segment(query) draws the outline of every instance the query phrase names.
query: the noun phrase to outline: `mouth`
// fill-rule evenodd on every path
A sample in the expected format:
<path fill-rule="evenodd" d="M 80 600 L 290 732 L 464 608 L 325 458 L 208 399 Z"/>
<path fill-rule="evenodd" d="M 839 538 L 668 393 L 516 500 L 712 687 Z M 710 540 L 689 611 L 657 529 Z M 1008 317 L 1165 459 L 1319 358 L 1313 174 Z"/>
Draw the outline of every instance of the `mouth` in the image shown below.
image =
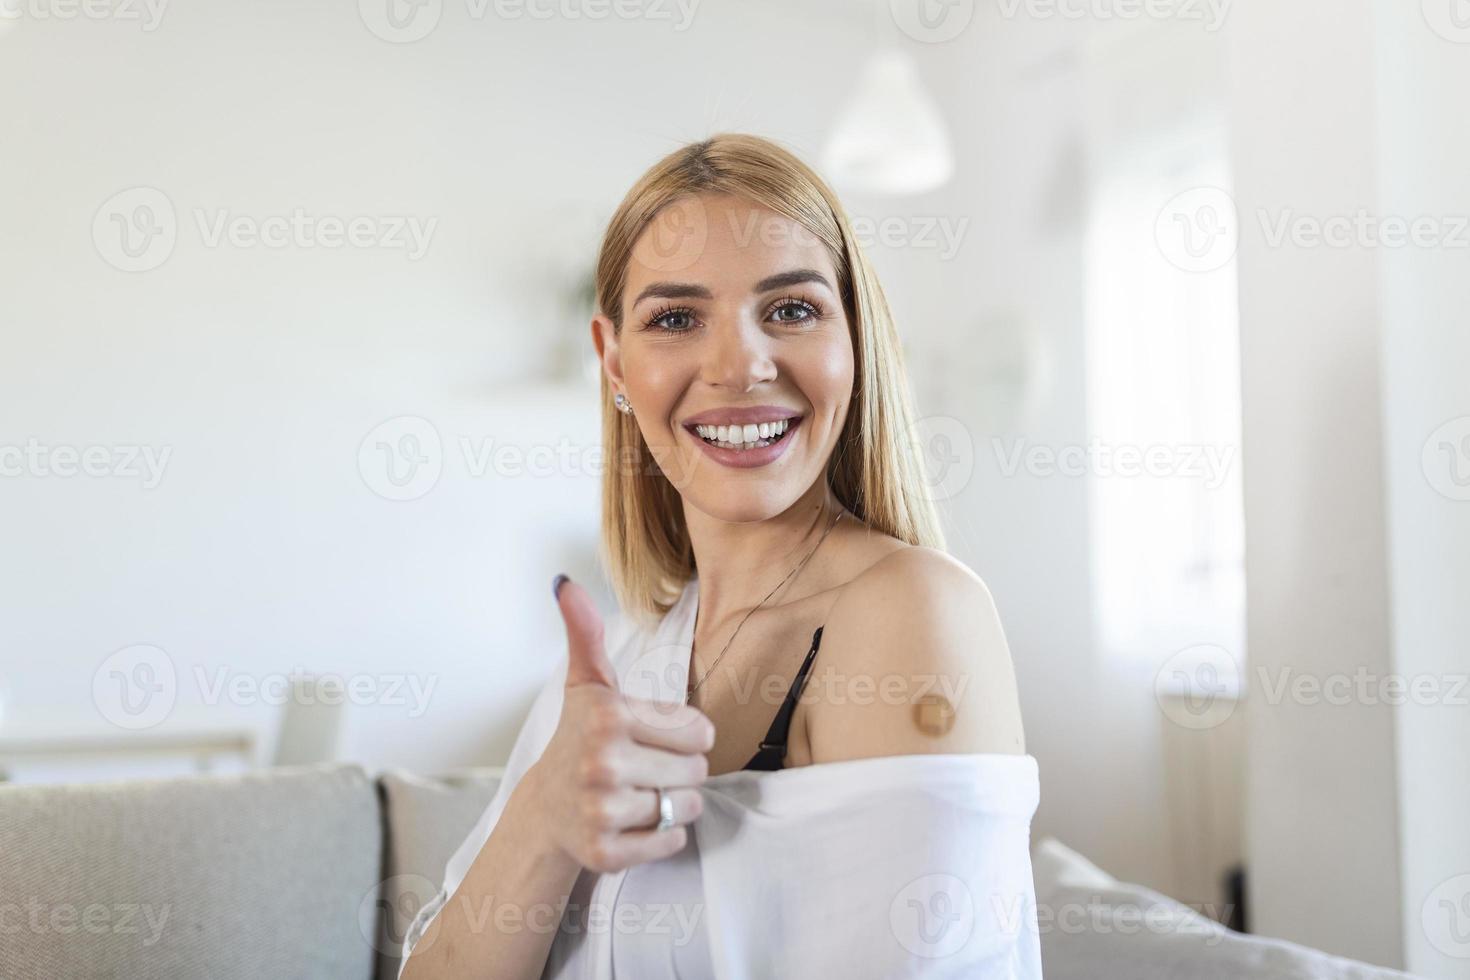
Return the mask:
<path fill-rule="evenodd" d="M 803 417 L 798 415 L 776 421 L 741 425 L 724 425 L 686 424 L 684 428 L 707 445 L 733 452 L 748 452 L 779 444 L 790 436 L 791 432 L 801 423 Z"/>

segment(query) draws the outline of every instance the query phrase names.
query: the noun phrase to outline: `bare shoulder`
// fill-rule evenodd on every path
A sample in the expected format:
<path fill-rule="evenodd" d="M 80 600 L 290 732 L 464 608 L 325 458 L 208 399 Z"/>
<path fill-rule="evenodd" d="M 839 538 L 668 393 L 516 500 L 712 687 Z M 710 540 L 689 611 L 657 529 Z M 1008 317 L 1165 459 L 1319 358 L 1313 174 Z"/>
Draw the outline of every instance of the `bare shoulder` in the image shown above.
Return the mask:
<path fill-rule="evenodd" d="M 941 753 L 1025 753 L 1024 740 L 1012 660 L 993 598 L 984 581 L 963 563 L 940 550 L 912 546 L 896 549 L 875 562 L 843 587 L 824 624 L 820 654 L 809 687 L 813 689 L 808 725 L 813 761 L 821 762 L 889 755 Z"/>

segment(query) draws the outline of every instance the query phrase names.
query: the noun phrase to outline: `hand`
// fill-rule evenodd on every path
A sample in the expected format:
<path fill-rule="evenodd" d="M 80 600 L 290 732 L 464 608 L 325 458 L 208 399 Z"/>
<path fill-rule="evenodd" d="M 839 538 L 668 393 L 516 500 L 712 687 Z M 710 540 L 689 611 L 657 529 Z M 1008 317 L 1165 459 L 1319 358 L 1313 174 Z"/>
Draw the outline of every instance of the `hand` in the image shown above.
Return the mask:
<path fill-rule="evenodd" d="M 586 590 L 567 579 L 556 597 L 566 626 L 569 659 L 563 705 L 558 726 L 535 768 L 538 809 L 558 847 L 585 869 L 608 873 L 675 854 L 686 846 L 688 825 L 702 813 L 702 799 L 696 788 L 709 776 L 706 754 L 715 742 L 714 724 L 699 709 L 686 705 L 667 705 L 623 695 L 605 650 L 603 621 Z M 673 804 L 675 826 L 658 831 L 658 786 L 664 787 Z"/>

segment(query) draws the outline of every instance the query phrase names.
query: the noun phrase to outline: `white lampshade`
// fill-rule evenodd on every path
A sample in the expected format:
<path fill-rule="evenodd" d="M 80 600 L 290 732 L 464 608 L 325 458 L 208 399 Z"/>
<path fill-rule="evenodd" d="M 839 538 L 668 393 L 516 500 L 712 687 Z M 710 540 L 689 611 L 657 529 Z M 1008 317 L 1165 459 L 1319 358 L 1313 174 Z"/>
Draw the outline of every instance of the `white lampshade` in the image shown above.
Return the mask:
<path fill-rule="evenodd" d="M 824 173 L 838 188 L 867 193 L 894 194 L 918 194 L 941 187 L 954 173 L 954 160 L 945 123 L 934 100 L 925 91 L 914 61 L 898 49 L 877 52 L 866 65 L 851 101 L 843 109 L 820 157 Z"/>

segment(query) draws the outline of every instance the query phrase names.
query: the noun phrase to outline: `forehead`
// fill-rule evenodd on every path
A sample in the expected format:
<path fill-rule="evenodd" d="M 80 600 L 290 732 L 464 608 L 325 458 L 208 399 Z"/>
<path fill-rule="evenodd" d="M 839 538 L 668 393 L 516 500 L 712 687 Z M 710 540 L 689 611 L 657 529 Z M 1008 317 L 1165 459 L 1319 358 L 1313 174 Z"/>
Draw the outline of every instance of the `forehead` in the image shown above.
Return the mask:
<path fill-rule="evenodd" d="M 703 284 L 714 290 L 744 290 L 768 274 L 798 268 L 818 269 L 835 282 L 835 272 L 827 247 L 804 225 L 753 202 L 727 195 L 704 194 L 681 197 L 663 208 L 634 244 L 628 265 L 626 296 L 635 297 L 642 285 L 659 279 Z"/>

